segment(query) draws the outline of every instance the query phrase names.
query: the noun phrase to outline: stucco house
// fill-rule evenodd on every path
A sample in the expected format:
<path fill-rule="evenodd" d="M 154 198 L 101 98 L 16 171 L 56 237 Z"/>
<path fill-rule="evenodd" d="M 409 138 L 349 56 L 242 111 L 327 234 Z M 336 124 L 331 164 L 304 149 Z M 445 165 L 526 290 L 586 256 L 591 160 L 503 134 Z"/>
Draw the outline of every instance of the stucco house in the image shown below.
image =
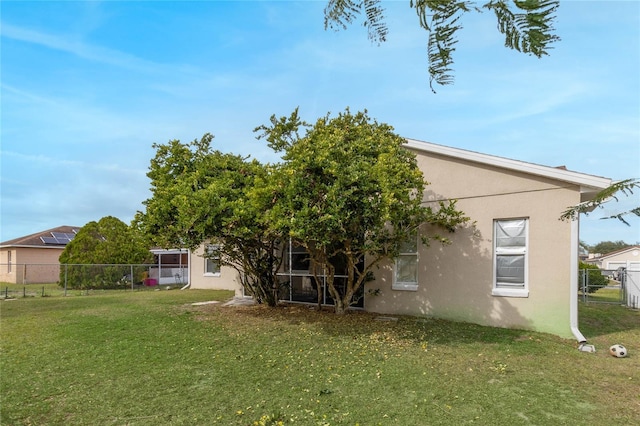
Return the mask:
<path fill-rule="evenodd" d="M 68 242 L 76 235 L 80 227 L 70 226 L 61 226 L 0 243 L 0 282 L 19 284 L 48 283 L 58 282 L 59 277 L 59 258 Z"/>
<path fill-rule="evenodd" d="M 570 171 L 562 167 L 550 167 L 408 139 L 406 147 L 416 153 L 419 166 L 430 183 L 423 198 L 428 202 L 457 198 L 459 208 L 475 222 L 475 227 L 461 230 L 451 235 L 452 245 L 443 246 L 419 247 L 417 253 L 417 279 L 414 286 L 404 290 L 395 283 L 396 265 L 388 264 L 386 269 L 368 288 L 381 288 L 381 297 L 365 298 L 365 309 L 390 314 L 399 313 L 429 315 L 493 326 L 529 329 L 585 340 L 577 327 L 577 271 L 579 243 L 579 223 L 558 220 L 562 213 L 568 207 L 590 199 L 598 192 L 611 184 L 610 179 Z"/>
<path fill-rule="evenodd" d="M 205 243 L 195 250 L 191 252 L 190 289 L 210 289 L 229 290 L 234 291 L 236 296 L 240 297 L 244 296 L 244 293 L 239 276 L 235 269 L 229 266 L 221 265 L 217 262 L 215 257 L 209 256 L 204 257 L 206 251 L 215 253 L 215 244 Z"/>
<path fill-rule="evenodd" d="M 636 245 L 611 252 L 604 255 L 597 255 L 587 258 L 585 262 L 593 264 L 604 270 L 615 270 L 620 267 L 624 267 L 630 269 L 640 269 L 640 246 Z"/>
<path fill-rule="evenodd" d="M 415 153 L 420 167 L 429 183 L 423 196 L 424 203 L 456 199 L 458 208 L 475 222 L 475 226 L 460 230 L 449 236 L 453 244 L 424 246 L 417 241 L 408 243 L 400 259 L 390 261 L 375 272 L 375 280 L 367 283 L 360 304 L 364 310 L 389 315 L 399 314 L 432 316 L 492 326 L 527 329 L 550 333 L 582 342 L 586 340 L 578 328 L 578 284 L 579 222 L 558 220 L 567 207 L 586 201 L 611 184 L 610 179 L 567 170 L 563 167 L 551 167 L 409 139 L 405 147 Z M 295 267 L 296 248 L 290 250 L 290 261 L 283 272 L 293 288 L 283 299 L 294 302 L 313 302 L 317 294 L 311 284 L 309 272 Z M 234 288 L 239 296 L 242 290 L 235 271 L 220 270 L 207 279 L 192 279 L 192 288 Z M 330 304 L 331 300 L 325 296 L 324 302 Z"/>

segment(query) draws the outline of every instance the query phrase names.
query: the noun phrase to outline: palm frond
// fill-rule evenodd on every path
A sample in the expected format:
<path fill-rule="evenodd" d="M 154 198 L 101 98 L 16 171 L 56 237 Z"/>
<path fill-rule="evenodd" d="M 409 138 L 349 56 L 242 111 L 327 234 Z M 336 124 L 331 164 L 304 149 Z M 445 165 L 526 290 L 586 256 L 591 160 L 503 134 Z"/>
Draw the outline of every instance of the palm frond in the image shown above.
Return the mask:
<path fill-rule="evenodd" d="M 364 3 L 366 18 L 364 25 L 368 30 L 368 39 L 378 44 L 386 41 L 386 37 L 388 33 L 388 29 L 386 23 L 385 24 L 384 10 L 380 5 L 380 0 L 365 0 Z"/>
<path fill-rule="evenodd" d="M 419 18 L 420 26 L 429 32 L 427 50 L 429 63 L 430 89 L 435 93 L 433 86 L 434 82 L 440 85 L 452 84 L 454 80 L 452 74 L 453 54 L 457 41 L 456 34 L 462 27 L 459 21 L 463 13 L 469 11 L 471 2 L 463 1 L 458 2 L 447 0 L 411 0 L 410 4 L 416 11 Z"/>
<path fill-rule="evenodd" d="M 484 5 L 483 8 L 493 11 L 497 17 L 499 30 L 505 37 L 505 46 L 518 51 L 534 55 L 539 58 L 548 54 L 548 50 L 552 48 L 552 44 L 560 39 L 557 35 L 553 34 L 554 30 L 553 24 L 555 19 L 555 12 L 559 6 L 559 0 L 513 0 L 514 9 L 521 12 L 514 12 L 508 5 L 506 0 L 492 0 Z"/>
<path fill-rule="evenodd" d="M 345 29 L 353 22 L 356 17 L 360 14 L 361 4 L 359 1 L 355 2 L 351 0 L 329 0 L 324 10 L 324 23 L 325 29 L 330 28 L 334 30 Z"/>
<path fill-rule="evenodd" d="M 431 90 L 435 93 L 434 84 L 444 85 L 453 84 L 453 54 L 456 49 L 458 31 L 462 28 L 461 18 L 465 12 L 491 10 L 497 18 L 498 30 L 505 36 L 505 46 L 518 51 L 540 57 L 547 55 L 553 43 L 561 39 L 554 33 L 555 12 L 559 6 L 559 0 L 491 0 L 480 8 L 475 0 L 410 0 L 410 5 L 417 13 L 420 26 L 429 33 L 427 45 L 429 81 Z M 378 44 L 386 41 L 388 30 L 380 0 L 328 0 L 324 13 L 325 30 L 329 28 L 336 30 L 345 29 L 364 13 L 364 25 L 367 29 L 369 39 Z"/>
<path fill-rule="evenodd" d="M 580 203 L 567 209 L 560 217 L 561 220 L 574 220 L 578 218 L 581 213 L 587 215 L 597 207 L 601 207 L 605 203 L 612 200 L 618 201 L 618 193 L 628 196 L 632 195 L 634 189 L 640 189 L 640 179 L 634 178 L 618 181 L 598 193 L 592 200 Z M 640 217 L 640 206 L 627 211 L 603 218 L 604 219 L 617 219 L 629 226 L 629 224 L 624 217 L 632 214 Z"/>
<path fill-rule="evenodd" d="M 330 28 L 334 30 L 346 29 L 349 25 L 353 23 L 364 10 L 365 18 L 363 25 L 367 28 L 369 40 L 378 44 L 386 41 L 386 37 L 388 33 L 388 28 L 385 21 L 384 10 L 380 5 L 381 0 L 362 0 L 358 1 L 348 0 L 329 0 L 324 10 L 324 21 L 325 29 Z"/>
<path fill-rule="evenodd" d="M 627 221 L 625 217 L 629 215 L 634 215 L 640 217 L 640 207 L 637 207 L 625 212 L 624 212 L 614 215 L 606 217 L 605 217 L 599 219 L 616 219 L 628 226 L 631 226 L 629 222 Z"/>

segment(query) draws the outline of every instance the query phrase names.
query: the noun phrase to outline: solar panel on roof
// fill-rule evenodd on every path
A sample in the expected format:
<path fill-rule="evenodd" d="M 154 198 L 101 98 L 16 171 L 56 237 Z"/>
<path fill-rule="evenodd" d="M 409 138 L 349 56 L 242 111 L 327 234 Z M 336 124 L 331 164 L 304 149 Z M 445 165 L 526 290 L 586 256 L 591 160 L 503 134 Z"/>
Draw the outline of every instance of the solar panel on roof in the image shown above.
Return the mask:
<path fill-rule="evenodd" d="M 68 243 L 74 238 L 75 234 L 71 233 L 57 232 L 51 232 L 51 236 L 44 236 L 40 237 L 44 244 L 48 244 L 65 245 Z"/>

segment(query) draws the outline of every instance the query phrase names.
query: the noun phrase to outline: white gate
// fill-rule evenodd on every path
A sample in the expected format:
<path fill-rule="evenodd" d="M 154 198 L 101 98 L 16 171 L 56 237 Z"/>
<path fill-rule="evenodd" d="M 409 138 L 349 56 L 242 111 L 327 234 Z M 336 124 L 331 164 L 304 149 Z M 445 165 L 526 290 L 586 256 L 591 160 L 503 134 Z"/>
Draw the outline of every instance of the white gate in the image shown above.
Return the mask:
<path fill-rule="evenodd" d="M 640 262 L 634 261 L 627 261 L 626 270 L 623 286 L 625 294 L 626 304 L 629 308 L 640 309 Z"/>

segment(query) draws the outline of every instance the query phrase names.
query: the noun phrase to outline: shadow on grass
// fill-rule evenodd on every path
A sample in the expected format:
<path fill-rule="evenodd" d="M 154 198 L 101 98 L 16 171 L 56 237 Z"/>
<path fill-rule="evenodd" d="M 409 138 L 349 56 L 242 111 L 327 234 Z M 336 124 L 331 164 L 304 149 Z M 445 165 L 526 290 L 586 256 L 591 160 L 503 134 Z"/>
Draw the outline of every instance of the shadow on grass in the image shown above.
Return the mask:
<path fill-rule="evenodd" d="M 386 316 L 369 312 L 352 310 L 344 315 L 338 316 L 330 309 L 318 310 L 314 307 L 295 304 L 289 304 L 271 308 L 261 305 L 237 307 L 212 307 L 208 309 L 222 309 L 226 318 L 237 317 L 235 323 L 241 327 L 251 327 L 251 325 L 268 321 L 275 327 L 282 325 L 308 327 L 312 327 L 329 336 L 340 338 L 351 338 L 356 339 L 368 336 L 390 336 L 394 339 L 404 339 L 420 343 L 427 341 L 431 344 L 461 345 L 479 343 L 490 343 L 507 345 L 536 340 L 535 336 L 542 334 L 524 330 L 498 328 L 478 325 L 470 323 L 452 321 L 428 317 L 402 316 Z M 557 338 L 559 342 L 563 339 Z"/>

